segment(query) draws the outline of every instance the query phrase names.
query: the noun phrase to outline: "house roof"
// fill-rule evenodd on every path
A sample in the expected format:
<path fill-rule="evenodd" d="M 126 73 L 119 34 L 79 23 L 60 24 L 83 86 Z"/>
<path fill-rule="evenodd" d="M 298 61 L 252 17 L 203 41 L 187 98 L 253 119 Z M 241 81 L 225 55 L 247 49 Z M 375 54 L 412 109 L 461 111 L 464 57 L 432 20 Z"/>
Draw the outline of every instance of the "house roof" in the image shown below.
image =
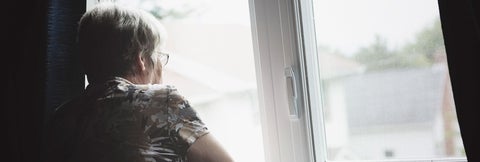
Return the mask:
<path fill-rule="evenodd" d="M 329 79 L 333 78 L 346 76 L 354 74 L 362 73 L 365 69 L 365 66 L 351 59 L 345 58 L 345 57 L 338 54 L 334 54 L 327 52 L 319 52 L 318 61 L 319 59 L 320 77 L 323 79 Z"/>
<path fill-rule="evenodd" d="M 165 83 L 174 85 L 193 103 L 202 103 L 211 101 L 226 94 L 245 92 L 256 88 L 255 70 L 251 40 L 251 35 L 248 27 L 232 24 L 206 24 L 173 22 L 164 24 L 169 34 L 166 44 L 167 51 L 171 52 L 169 62 L 165 70 Z"/>
<path fill-rule="evenodd" d="M 440 109 L 442 105 L 445 83 L 446 71 L 441 68 L 427 68 L 423 69 L 397 70 L 370 73 L 348 77 L 344 79 L 346 105 L 348 122 L 350 128 L 380 125 L 406 124 L 432 122 Z"/>
<path fill-rule="evenodd" d="M 225 94 L 243 92 L 253 89 L 256 89 L 256 85 L 248 82 L 244 82 L 228 74 L 193 60 L 188 59 L 181 56 L 176 56 L 172 58 L 165 70 L 165 76 L 164 83 L 168 84 L 175 85 L 184 96 L 188 97 L 190 101 L 198 103 L 208 102 Z"/>

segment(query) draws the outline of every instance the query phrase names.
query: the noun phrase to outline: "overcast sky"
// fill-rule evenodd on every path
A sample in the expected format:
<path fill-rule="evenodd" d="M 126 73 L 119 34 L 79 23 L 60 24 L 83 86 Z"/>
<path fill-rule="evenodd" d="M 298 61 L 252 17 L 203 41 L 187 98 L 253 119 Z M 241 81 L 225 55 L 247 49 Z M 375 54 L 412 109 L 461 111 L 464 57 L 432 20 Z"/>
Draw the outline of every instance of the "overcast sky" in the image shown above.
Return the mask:
<path fill-rule="evenodd" d="M 360 48 L 368 45 L 372 43 L 376 34 L 384 37 L 387 41 L 390 48 L 399 48 L 408 42 L 414 40 L 414 36 L 422 29 L 432 24 L 434 20 L 439 18 L 438 8 L 438 4 L 437 0 L 314 0 L 314 8 L 317 33 L 317 43 L 336 49 L 347 55 L 351 55 Z M 203 14 L 198 17 L 192 17 L 187 20 L 207 23 L 235 23 L 250 26 L 250 21 L 248 0 L 203 0 L 206 7 L 203 9 Z"/>
<path fill-rule="evenodd" d="M 317 43 L 331 47 L 340 51 L 346 55 L 351 55 L 359 49 L 372 43 L 376 35 L 380 35 L 386 39 L 390 48 L 399 48 L 408 42 L 414 40 L 414 36 L 422 29 L 432 24 L 434 20 L 439 18 L 438 8 L 438 4 L 437 0 L 314 0 L 314 8 L 317 33 Z M 248 0 L 204 0 L 206 6 L 201 16 L 197 17 L 191 17 L 188 21 L 200 21 L 204 23 L 235 23 L 250 26 L 250 21 L 248 5 Z"/>
<path fill-rule="evenodd" d="M 317 43 L 338 50 L 346 55 L 351 55 L 360 48 L 368 45 L 372 43 L 376 35 L 380 35 L 386 39 L 390 48 L 399 48 L 409 41 L 413 41 L 415 34 L 425 27 L 432 24 L 439 17 L 437 0 L 314 0 L 315 15 L 317 38 Z M 158 2 L 165 6 L 181 8 L 184 6 L 197 8 L 199 15 L 195 15 L 183 20 L 184 22 L 218 24 L 240 24 L 250 28 L 249 4 L 247 0 L 159 0 Z M 130 0 L 118 0 L 123 2 L 136 3 Z"/>
<path fill-rule="evenodd" d="M 430 25 L 439 17 L 437 0 L 317 0 L 315 6 L 315 14 L 317 33 L 317 43 L 336 49 L 347 55 L 351 55 L 362 46 L 366 46 L 373 42 L 376 34 L 385 38 L 389 44 L 390 48 L 397 48 L 414 39 L 415 34 L 425 27 Z"/>

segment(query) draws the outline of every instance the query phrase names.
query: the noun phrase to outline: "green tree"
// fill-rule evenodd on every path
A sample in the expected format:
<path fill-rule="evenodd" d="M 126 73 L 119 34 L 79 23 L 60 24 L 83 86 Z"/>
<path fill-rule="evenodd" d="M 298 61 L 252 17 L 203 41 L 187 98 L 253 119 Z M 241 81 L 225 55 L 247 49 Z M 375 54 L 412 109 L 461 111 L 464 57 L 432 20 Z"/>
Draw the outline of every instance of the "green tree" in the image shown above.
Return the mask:
<path fill-rule="evenodd" d="M 429 62 L 432 63 L 436 61 L 436 56 L 442 54 L 443 56 L 446 52 L 445 51 L 444 41 L 441 26 L 440 20 L 436 18 L 436 21 L 429 26 L 420 31 L 417 35 L 416 33 L 415 41 L 409 44 L 407 44 L 403 50 L 403 53 L 413 53 L 421 55 L 425 55 Z"/>
<path fill-rule="evenodd" d="M 365 65 L 368 71 L 377 71 L 402 68 L 417 68 L 430 66 L 435 62 L 438 57 L 445 54 L 445 50 L 443 41 L 443 37 L 439 20 L 438 19 L 433 24 L 421 30 L 415 37 L 414 41 L 405 45 L 404 47 L 397 49 L 388 49 L 387 42 L 383 37 L 377 35 L 374 42 L 370 45 L 362 48 L 354 54 L 354 59 Z"/>
<path fill-rule="evenodd" d="M 397 50 L 392 50 L 388 49 L 387 42 L 385 39 L 377 35 L 374 42 L 370 45 L 366 47 L 362 48 L 354 55 L 354 59 L 359 62 L 367 66 L 366 67 L 367 71 L 379 71 L 391 69 L 402 68 L 411 68 L 424 67 L 428 65 L 427 59 L 422 55 L 414 55 L 401 52 Z"/>

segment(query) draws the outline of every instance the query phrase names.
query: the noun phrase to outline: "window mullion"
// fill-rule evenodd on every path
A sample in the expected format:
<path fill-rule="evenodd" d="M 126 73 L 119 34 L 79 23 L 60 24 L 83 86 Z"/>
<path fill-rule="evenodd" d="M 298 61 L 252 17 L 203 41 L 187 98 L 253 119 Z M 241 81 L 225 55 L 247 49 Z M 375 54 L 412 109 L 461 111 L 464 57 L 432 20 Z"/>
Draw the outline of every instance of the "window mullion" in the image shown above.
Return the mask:
<path fill-rule="evenodd" d="M 266 152 L 266 160 L 274 162 L 281 161 L 286 162 L 299 161 L 297 162 L 313 161 L 312 145 L 308 125 L 310 119 L 308 109 L 305 109 L 302 96 L 298 96 L 298 115 L 292 117 L 289 107 L 289 94 L 287 91 L 287 77 L 284 69 L 292 69 L 293 75 L 306 77 L 299 73 L 300 69 L 298 57 L 301 52 L 299 46 L 299 35 L 296 24 L 297 18 L 295 14 L 294 1 L 288 0 L 250 0 L 252 27 L 254 42 L 256 67 L 257 69 L 258 89 L 261 95 L 261 107 L 262 123 Z M 296 85 L 293 86 L 298 88 L 298 94 L 304 94 L 303 84 L 300 77 L 294 77 Z"/>

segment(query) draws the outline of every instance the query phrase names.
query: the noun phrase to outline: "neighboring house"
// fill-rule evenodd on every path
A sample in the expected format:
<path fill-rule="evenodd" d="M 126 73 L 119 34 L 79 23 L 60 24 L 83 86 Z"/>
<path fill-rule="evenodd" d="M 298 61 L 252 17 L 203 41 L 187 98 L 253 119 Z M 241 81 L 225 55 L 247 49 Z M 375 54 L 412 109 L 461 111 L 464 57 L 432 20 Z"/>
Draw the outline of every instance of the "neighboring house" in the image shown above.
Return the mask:
<path fill-rule="evenodd" d="M 341 150 L 338 150 L 348 143 L 348 128 L 346 107 L 344 104 L 346 103 L 344 89 L 342 83 L 342 78 L 348 77 L 348 76 L 361 74 L 365 70 L 364 66 L 350 59 L 344 57 L 340 55 L 334 54 L 328 52 L 320 51 L 319 59 L 320 77 L 322 80 L 322 95 L 324 115 L 327 142 L 329 149 L 327 150 L 333 154 Z"/>
<path fill-rule="evenodd" d="M 452 150 L 451 146 L 445 147 L 446 141 L 454 141 L 455 136 L 446 136 L 445 132 L 453 131 L 453 128 L 445 126 L 457 121 L 448 120 L 444 120 L 445 113 L 454 113 L 450 104 L 444 101 L 451 99 L 451 92 L 448 85 L 446 68 L 440 64 L 431 68 L 415 69 L 403 69 L 373 72 L 328 78 L 324 80 L 326 112 L 326 122 L 332 125 L 346 124 L 347 131 L 342 131 L 346 137 L 341 137 L 346 140 L 329 148 L 329 155 L 333 159 L 340 160 L 345 159 L 380 159 L 400 157 L 405 158 L 416 158 L 443 157 L 448 149 Z M 338 130 L 338 128 L 331 128 L 331 130 Z M 450 121 L 451 123 L 444 123 Z"/>

